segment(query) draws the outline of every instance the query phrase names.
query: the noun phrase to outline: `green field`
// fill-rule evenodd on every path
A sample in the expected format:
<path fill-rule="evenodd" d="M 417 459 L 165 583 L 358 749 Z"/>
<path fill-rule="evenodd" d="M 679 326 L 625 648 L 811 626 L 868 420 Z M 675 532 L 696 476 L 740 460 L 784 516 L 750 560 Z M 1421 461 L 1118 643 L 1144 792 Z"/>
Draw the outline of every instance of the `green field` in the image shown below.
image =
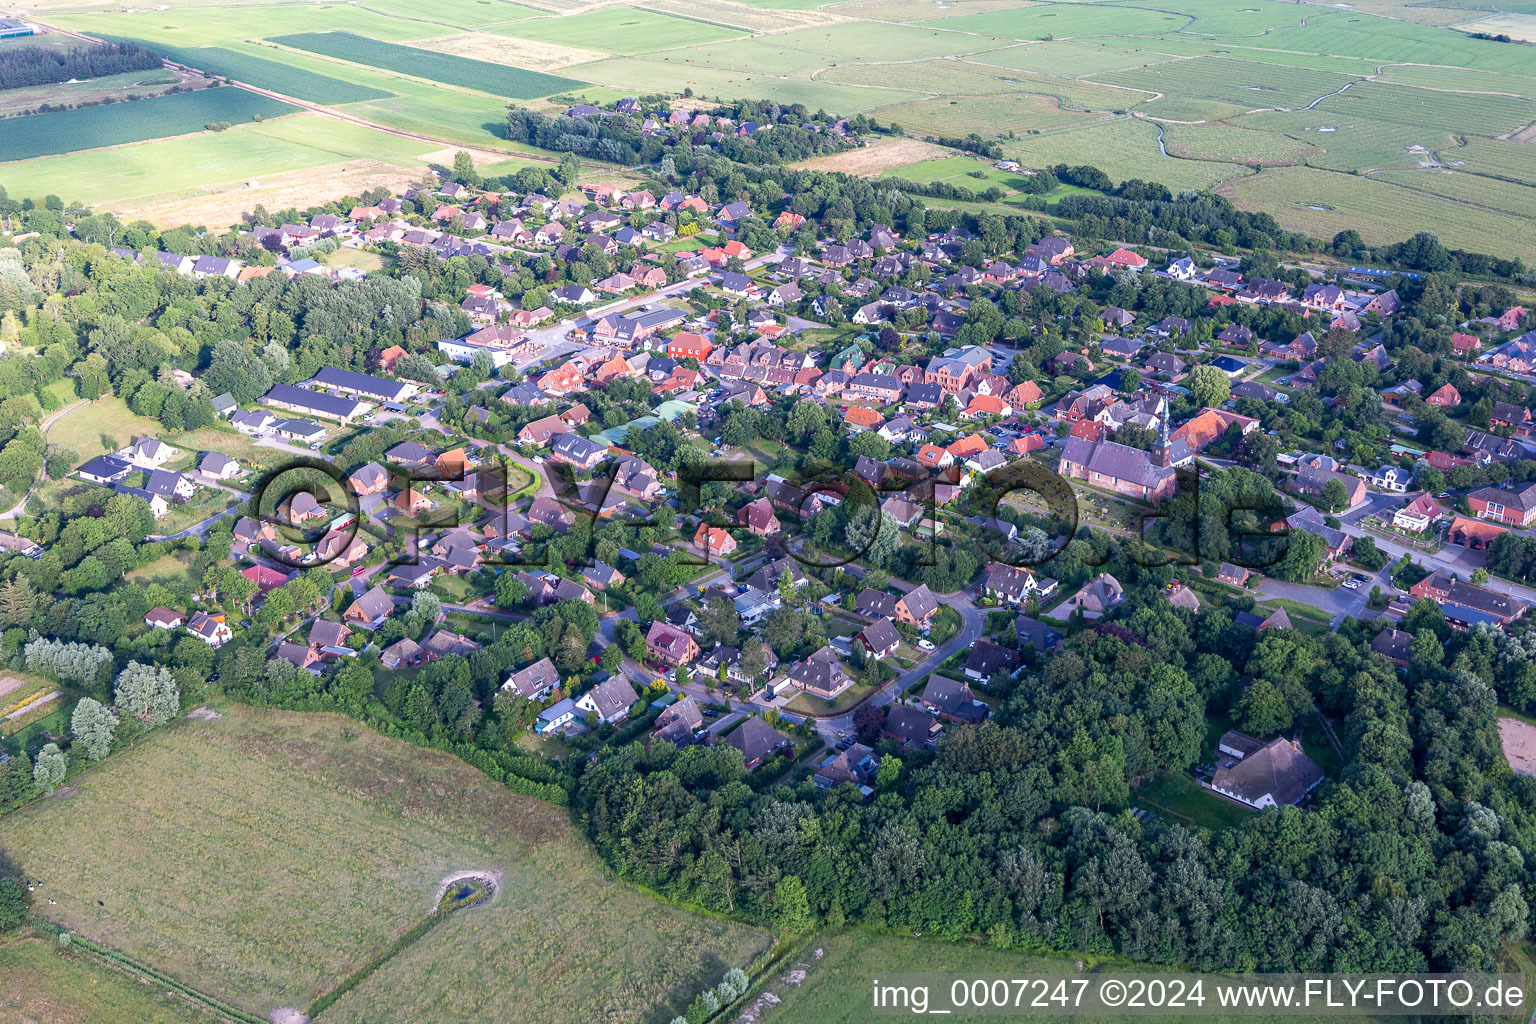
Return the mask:
<path fill-rule="evenodd" d="M 1536 234 L 1512 227 L 1510 216 L 1479 206 L 1398 186 L 1386 181 L 1301 167 L 1280 167 L 1230 183 L 1222 190 L 1243 207 L 1270 210 L 1284 227 L 1325 237 L 1345 224 L 1355 227 L 1368 242 L 1385 243 L 1402 239 L 1406 225 L 1437 234 L 1448 246 L 1477 250 L 1478 245 L 1527 260 L 1536 259 Z"/>
<path fill-rule="evenodd" d="M 106 105 L 9 119 L 0 135 L 0 162 L 19 160 L 137 142 L 202 131 L 211 122 L 242 123 L 294 112 L 294 106 L 243 90 L 219 88 L 156 97 L 131 103 Z"/>
<path fill-rule="evenodd" d="M 1439 160 L 1460 171 L 1531 183 L 1536 115 L 1536 64 L 1530 47 L 1474 39 L 1456 27 L 1531 17 L 1527 0 L 1493 4 L 1448 0 L 1431 7 L 1381 0 L 1313 7 L 1234 0 L 1186 0 L 1160 5 L 1087 0 L 858 0 L 830 5 L 813 0 L 659 0 L 649 5 L 542 0 L 540 8 L 504 0 L 377 0 L 325 5 L 250 0 L 231 6 L 196 0 L 170 17 L 155 11 L 105 12 L 45 1 L 68 11 L 53 18 L 72 29 L 137 39 L 202 58 L 212 68 L 309 101 L 346 104 L 347 115 L 451 145 L 470 145 L 535 156 L 500 139 L 504 101 L 571 93 L 600 103 L 625 95 L 690 91 L 703 99 L 764 98 L 899 124 L 911 135 L 1001 138 L 1007 155 L 1033 166 L 1088 163 L 1119 179 L 1158 180 L 1177 190 L 1223 187 L 1245 208 L 1265 210 L 1295 226 L 1317 199 L 1306 183 L 1334 180 L 1310 174 L 1248 180 L 1254 168 L 1294 164 L 1356 176 L 1330 208 L 1371 212 L 1369 224 L 1314 217 L 1326 237 L 1351 226 L 1390 242 L 1455 216 L 1454 201 L 1492 216 L 1536 216 L 1525 190 L 1489 187 L 1480 198 L 1439 188 L 1428 197 L 1376 172 L 1416 171 Z M 86 198 L 127 196 L 125 188 L 96 186 L 77 166 L 62 166 L 59 181 L 82 183 Z M 374 156 L 350 139 L 331 147 L 339 161 Z M 143 155 L 170 178 L 183 167 L 169 152 Z M 277 171 L 316 165 L 296 154 L 274 154 Z M 258 160 L 240 161 L 241 174 L 264 174 Z M 1164 125 L 1166 154 L 1159 148 L 1156 124 Z"/>
<path fill-rule="evenodd" d="M 1351 81 L 1350 76 L 1223 57 L 1198 57 L 1193 59 L 1159 64 L 1149 68 L 1097 74 L 1096 80 L 1143 90 L 1179 96 L 1223 101 L 1244 110 L 1260 107 L 1292 107 L 1303 106 Z"/>
<path fill-rule="evenodd" d="M 111 970 L 76 952 L 66 957 L 57 952 L 52 938 L 24 930 L 0 936 L 0 1021 L 31 1022 L 38 1024 L 72 1024 L 77 1021 L 92 1024 L 204 1024 L 216 1019 L 185 1000 L 169 995 L 120 971 Z"/>
<path fill-rule="evenodd" d="M 1021 139 L 1004 144 L 1005 153 L 1029 166 L 1039 166 L 1062 162 L 1070 164 L 1092 164 L 1101 168 L 1115 181 L 1136 178 L 1161 182 L 1174 189 L 1203 189 L 1240 176 L 1246 169 L 1227 163 L 1177 159 L 1161 155 L 1158 146 L 1158 126 L 1152 122 L 1127 118 L 1120 118 Z"/>
<path fill-rule="evenodd" d="M 97 152 L 83 152 L 0 165 L 0 180 L 12 195 L 40 198 L 50 193 L 132 208 L 146 201 L 163 201 L 231 191 L 237 201 L 244 182 L 278 173 L 325 167 L 364 157 L 416 173 L 425 169 L 423 158 L 433 144 L 307 113 L 256 124 L 246 124 L 218 134 L 209 132 L 118 147 L 107 162 Z"/>
<path fill-rule="evenodd" d="M 392 93 L 320 74 L 293 66 L 218 47 L 203 47 L 166 53 L 172 60 L 264 89 L 316 103 L 335 104 L 390 97 Z"/>
<path fill-rule="evenodd" d="M 532 98 L 579 86 L 576 80 L 381 41 L 345 32 L 318 32 L 271 37 L 271 42 L 359 64 L 381 68 L 425 79 L 513 98 Z"/>
<path fill-rule="evenodd" d="M 35 803 L 6 817 L 5 848 L 30 878 L 44 879 L 52 903 L 35 908 L 45 918 L 262 1017 L 280 1006 L 306 1007 L 430 912 L 443 877 L 458 870 L 487 870 L 500 879 L 495 903 L 453 916 L 394 958 L 325 1013 L 339 1020 L 469 1022 L 507 1020 L 665 1022 L 729 966 L 746 965 L 767 946 L 767 938 L 741 925 L 688 914 L 610 881 L 562 809 L 516 795 L 455 759 L 390 740 L 337 716 L 268 713 L 228 705 L 218 721 L 181 722 L 112 760 L 54 798 Z"/>

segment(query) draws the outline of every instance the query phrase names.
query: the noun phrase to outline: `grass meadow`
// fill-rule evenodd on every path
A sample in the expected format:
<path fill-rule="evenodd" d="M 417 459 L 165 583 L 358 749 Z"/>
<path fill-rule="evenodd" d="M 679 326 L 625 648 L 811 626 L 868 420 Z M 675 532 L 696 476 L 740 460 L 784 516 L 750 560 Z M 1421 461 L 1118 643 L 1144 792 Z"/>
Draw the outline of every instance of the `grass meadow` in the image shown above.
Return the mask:
<path fill-rule="evenodd" d="M 1270 210 L 1284 227 L 1328 238 L 1345 224 L 1355 227 L 1368 242 L 1379 244 L 1399 241 L 1419 230 L 1434 232 L 1448 246 L 1484 252 L 1495 239 L 1498 252 L 1531 260 L 1536 258 L 1536 234 L 1512 230 L 1509 216 L 1486 208 L 1360 176 L 1317 170 L 1307 167 L 1279 167 L 1229 183 L 1221 190 L 1244 208 Z"/>
<path fill-rule="evenodd" d="M 471 1022 L 504 1021 L 511 1006 L 520 1020 L 665 1022 L 729 966 L 746 964 L 767 947 L 767 937 L 741 925 L 682 912 L 606 879 L 602 867 L 560 808 L 515 795 L 456 759 L 388 739 L 337 716 L 263 712 L 234 705 L 217 721 L 182 721 L 120 754 L 70 788 L 7 816 L 3 846 L 29 877 L 42 879 L 55 904 L 37 908 L 44 917 L 255 1014 L 306 1004 L 345 978 L 431 911 L 439 882 L 451 872 L 476 868 L 500 875 L 496 902 L 454 916 L 384 966 L 326 1012 L 337 1020 Z"/>
<path fill-rule="evenodd" d="M 213 1024 L 216 1018 L 190 1003 L 78 954 L 62 955 L 51 937 L 21 930 L 0 935 L 0 1021 L 26 1022 L 30 1024 L 181 1024 Z"/>

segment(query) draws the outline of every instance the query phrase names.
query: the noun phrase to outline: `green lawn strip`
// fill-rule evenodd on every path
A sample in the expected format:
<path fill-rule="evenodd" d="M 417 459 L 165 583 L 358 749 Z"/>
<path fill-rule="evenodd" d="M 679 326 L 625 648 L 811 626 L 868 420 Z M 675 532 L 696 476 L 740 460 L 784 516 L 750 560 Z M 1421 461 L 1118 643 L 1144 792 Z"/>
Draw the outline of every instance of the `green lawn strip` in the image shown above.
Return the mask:
<path fill-rule="evenodd" d="M 1313 606 L 1287 598 L 1262 596 L 1258 599 L 1261 604 L 1277 608 L 1284 608 L 1289 616 L 1299 616 L 1317 622 L 1328 624 L 1332 622 L 1332 616 L 1328 613 Z"/>
<path fill-rule="evenodd" d="M 332 104 L 391 98 L 393 93 L 324 75 L 291 65 L 220 47 L 179 48 L 151 42 L 153 49 L 174 62 L 254 86 L 317 103 Z"/>

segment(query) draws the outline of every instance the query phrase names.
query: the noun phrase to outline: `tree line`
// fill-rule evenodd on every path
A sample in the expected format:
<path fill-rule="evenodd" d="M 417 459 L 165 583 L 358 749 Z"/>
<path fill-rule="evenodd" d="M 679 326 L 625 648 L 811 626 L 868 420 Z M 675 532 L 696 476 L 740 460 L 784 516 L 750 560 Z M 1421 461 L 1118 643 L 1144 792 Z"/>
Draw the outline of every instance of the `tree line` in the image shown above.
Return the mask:
<path fill-rule="evenodd" d="M 23 45 L 0 48 L 0 90 L 61 83 L 72 79 L 86 80 L 133 71 L 153 69 L 163 66 L 161 56 L 132 42 L 70 47 L 65 49 L 46 46 Z"/>

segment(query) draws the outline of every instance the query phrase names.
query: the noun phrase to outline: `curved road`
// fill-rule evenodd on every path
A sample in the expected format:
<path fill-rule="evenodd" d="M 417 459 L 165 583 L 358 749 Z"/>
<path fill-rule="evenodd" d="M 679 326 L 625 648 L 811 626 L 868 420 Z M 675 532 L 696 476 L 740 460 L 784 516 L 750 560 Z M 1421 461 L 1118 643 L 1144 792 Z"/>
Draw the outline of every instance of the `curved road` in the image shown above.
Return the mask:
<path fill-rule="evenodd" d="M 62 407 L 41 420 L 39 424 L 39 430 L 46 442 L 48 433 L 52 426 L 66 414 L 88 403 L 88 400 L 81 399 Z M 31 486 L 18 503 L 10 509 L 0 513 L 0 519 L 15 519 L 24 512 L 26 504 L 36 484 L 36 478 Z M 45 470 L 40 470 L 37 480 L 42 478 Z"/>

